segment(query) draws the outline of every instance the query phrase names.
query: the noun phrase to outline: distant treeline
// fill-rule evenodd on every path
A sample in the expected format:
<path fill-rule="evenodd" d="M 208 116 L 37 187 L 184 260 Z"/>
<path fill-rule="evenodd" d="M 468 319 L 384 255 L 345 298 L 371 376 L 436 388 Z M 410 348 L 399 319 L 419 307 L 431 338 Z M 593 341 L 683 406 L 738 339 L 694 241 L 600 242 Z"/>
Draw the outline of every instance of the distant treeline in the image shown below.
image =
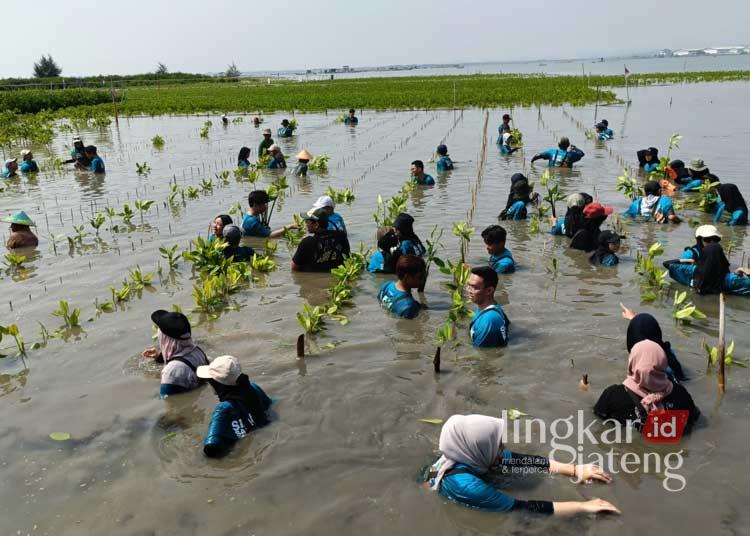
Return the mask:
<path fill-rule="evenodd" d="M 65 76 L 42 78 L 10 78 L 0 79 L 0 91 L 45 86 L 49 89 L 54 89 L 84 87 L 109 87 L 113 85 L 120 86 L 124 82 L 127 86 L 136 85 L 157 85 L 163 83 L 176 84 L 202 82 L 224 82 L 229 80 L 222 76 L 214 76 L 202 74 L 175 72 L 168 73 L 148 73 L 132 75 L 104 75 L 81 77 L 69 77 Z"/>

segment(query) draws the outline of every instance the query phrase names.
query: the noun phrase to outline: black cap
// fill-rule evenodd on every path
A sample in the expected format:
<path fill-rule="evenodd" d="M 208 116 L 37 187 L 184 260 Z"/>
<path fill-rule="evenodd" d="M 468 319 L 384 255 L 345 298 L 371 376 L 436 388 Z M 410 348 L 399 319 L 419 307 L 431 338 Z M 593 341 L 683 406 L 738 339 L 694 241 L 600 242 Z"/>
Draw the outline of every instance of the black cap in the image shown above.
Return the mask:
<path fill-rule="evenodd" d="M 152 321 L 157 325 L 161 332 L 170 337 L 184 340 L 190 338 L 191 334 L 191 327 L 187 318 L 184 314 L 176 312 L 171 312 L 164 310 L 157 310 L 151 314 Z"/>
<path fill-rule="evenodd" d="M 508 114 L 504 114 L 502 117 L 503 120 L 512 120 L 511 116 Z"/>

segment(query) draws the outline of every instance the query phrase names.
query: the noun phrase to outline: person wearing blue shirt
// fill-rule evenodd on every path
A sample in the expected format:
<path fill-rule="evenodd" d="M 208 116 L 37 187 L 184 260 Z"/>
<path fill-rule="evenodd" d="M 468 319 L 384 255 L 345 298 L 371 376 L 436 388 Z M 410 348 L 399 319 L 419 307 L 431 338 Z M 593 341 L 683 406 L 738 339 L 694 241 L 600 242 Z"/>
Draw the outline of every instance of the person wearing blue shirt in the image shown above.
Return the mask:
<path fill-rule="evenodd" d="M 440 458 L 425 470 L 424 479 L 430 489 L 451 501 L 465 506 L 493 512 L 524 511 L 552 515 L 607 512 L 620 513 L 610 502 L 599 499 L 585 501 L 555 502 L 540 500 L 519 500 L 505 494 L 494 487 L 486 477 L 503 475 L 512 479 L 538 474 L 558 474 L 572 477 L 577 484 L 593 480 L 606 483 L 611 481 L 611 476 L 594 464 L 565 464 L 544 457 L 514 453 L 504 448 L 503 438 L 507 433 L 507 426 L 504 419 L 481 415 L 453 415 L 443 424 L 439 441 Z"/>
<path fill-rule="evenodd" d="M 720 198 L 715 210 L 714 217 L 714 222 L 717 223 L 724 219 L 728 219 L 728 225 L 732 226 L 737 225 L 748 225 L 748 209 L 745 201 L 737 186 L 730 183 L 719 184 L 717 190 Z M 725 212 L 729 218 L 722 218 Z"/>
<path fill-rule="evenodd" d="M 86 147 L 85 152 L 86 157 L 90 160 L 90 169 L 93 173 L 98 174 L 105 174 L 105 165 L 103 159 L 98 155 L 96 146 L 91 145 Z"/>
<path fill-rule="evenodd" d="M 350 126 L 356 126 L 358 123 L 358 119 L 355 115 L 355 111 L 354 109 L 350 109 L 349 111 L 349 115 L 344 119 L 344 124 Z"/>
<path fill-rule="evenodd" d="M 158 310 L 151 314 L 151 320 L 158 328 L 158 334 L 159 348 L 148 348 L 142 352 L 142 357 L 153 358 L 156 362 L 165 364 L 162 370 L 160 386 L 160 397 L 165 398 L 199 388 L 202 383 L 196 374 L 197 367 L 208 364 L 208 360 L 204 351 L 194 343 L 191 337 L 191 326 L 186 316 L 181 313 Z"/>
<path fill-rule="evenodd" d="M 224 257 L 228 259 L 232 259 L 233 262 L 249 262 L 255 254 L 254 248 L 248 247 L 239 246 L 242 236 L 242 231 L 238 226 L 231 224 L 223 227 L 222 235 L 227 244 L 223 251 Z"/>
<path fill-rule="evenodd" d="M 630 217 L 640 217 L 660 223 L 679 223 L 680 219 L 674 212 L 672 199 L 668 196 L 661 195 L 661 187 L 659 183 L 655 181 L 648 181 L 643 188 L 645 195 L 633 201 L 624 215 Z"/>
<path fill-rule="evenodd" d="M 697 227 L 695 232 L 696 242 L 693 246 L 685 247 L 683 252 L 680 257 L 680 260 L 691 260 L 696 263 L 700 258 L 703 249 L 705 245 L 713 243 L 719 243 L 721 239 L 721 235 L 715 226 L 711 225 L 702 225 Z"/>
<path fill-rule="evenodd" d="M 271 157 L 271 159 L 268 163 L 267 168 L 270 169 L 285 169 L 287 166 L 284 155 L 281 151 L 281 147 L 276 144 L 272 144 L 268 149 L 268 153 Z"/>
<path fill-rule="evenodd" d="M 435 184 L 434 178 L 428 174 L 425 174 L 424 169 L 424 163 L 420 160 L 416 160 L 411 163 L 411 176 L 413 180 L 417 182 L 417 184 L 425 186 Z"/>
<path fill-rule="evenodd" d="M 498 280 L 498 276 L 495 270 L 488 266 L 480 266 L 472 269 L 466 286 L 470 300 L 476 306 L 470 326 L 470 333 L 473 345 L 484 348 L 506 346 L 508 341 L 510 321 L 499 304 L 495 302 L 494 295 Z"/>
<path fill-rule="evenodd" d="M 398 258 L 396 266 L 397 281 L 390 281 L 383 284 L 379 290 L 377 298 L 381 305 L 390 312 L 402 318 L 411 319 L 416 318 L 422 306 L 413 298 L 411 290 L 420 287 L 424 279 L 426 268 L 424 260 L 414 255 L 403 255 Z"/>
<path fill-rule="evenodd" d="M 718 178 L 711 174 L 709 169 L 705 164 L 703 160 L 699 158 L 694 158 L 689 161 L 686 167 L 690 175 L 690 180 L 684 184 L 679 190 L 682 192 L 689 192 L 698 190 L 706 180 L 713 181 L 711 182 L 718 181 Z"/>
<path fill-rule="evenodd" d="M 20 166 L 20 171 L 23 173 L 39 173 L 39 168 L 35 160 L 33 160 L 33 154 L 29 149 L 21 151 L 22 162 Z"/>
<path fill-rule="evenodd" d="M 598 140 L 605 141 L 613 139 L 613 130 L 609 129 L 603 120 L 595 125 L 595 129 Z"/>
<path fill-rule="evenodd" d="M 437 170 L 438 172 L 442 172 L 449 171 L 454 169 L 454 165 L 452 160 L 448 154 L 448 149 L 445 144 L 441 144 L 437 146 L 436 152 L 439 157 L 436 164 Z"/>
<path fill-rule="evenodd" d="M 551 149 L 537 154 L 532 158 L 531 163 L 539 159 L 548 160 L 548 167 L 564 167 L 571 168 L 573 164 L 581 160 L 585 155 L 582 151 L 575 146 L 570 144 L 568 137 L 562 137 L 558 144 L 558 149 Z"/>
<path fill-rule="evenodd" d="M 511 252 L 505 247 L 507 235 L 506 229 L 499 225 L 490 225 L 482 231 L 481 235 L 484 241 L 487 251 L 490 256 L 488 261 L 491 268 L 497 273 L 513 273 L 515 270 L 515 264 Z"/>
<path fill-rule="evenodd" d="M 367 270 L 372 273 L 394 273 L 398 257 L 402 255 L 413 255 L 421 257 L 426 253 L 426 249 L 413 228 L 414 218 L 406 213 L 400 213 L 394 220 L 393 228 L 385 228 L 380 231 L 377 244 L 378 248 L 372 255 Z"/>
<path fill-rule="evenodd" d="M 643 149 L 636 152 L 639 163 L 639 167 L 648 173 L 651 173 L 657 170 L 660 163 L 658 155 L 658 149 L 654 147 L 650 147 L 647 149 Z"/>
<path fill-rule="evenodd" d="M 498 215 L 498 219 L 503 220 L 521 220 L 526 219 L 528 213 L 526 205 L 530 203 L 539 204 L 539 195 L 531 192 L 533 189 L 528 180 L 522 173 L 516 173 L 511 176 L 511 182 L 510 191 L 507 200 L 505 209 Z"/>
<path fill-rule="evenodd" d="M 592 255 L 591 259 L 595 262 L 608 267 L 616 266 L 619 262 L 619 259 L 616 254 L 620 247 L 621 241 L 620 236 L 611 231 L 607 230 L 600 233 L 597 240 L 598 244 L 596 251 Z"/>
<path fill-rule="evenodd" d="M 328 215 L 328 231 L 339 231 L 346 234 L 347 230 L 343 219 L 340 214 L 334 212 L 335 206 L 333 199 L 330 196 L 324 195 L 319 197 L 308 212 L 308 215 L 310 215 L 319 209 L 324 209 Z"/>
<path fill-rule="evenodd" d="M 234 223 L 230 215 L 222 214 L 217 216 L 213 219 L 209 225 L 208 241 L 211 242 L 217 237 L 222 237 L 224 227 Z"/>
<path fill-rule="evenodd" d="M 6 159 L 4 162 L 4 166 L 2 172 L 0 172 L 0 178 L 5 179 L 16 177 L 17 173 L 18 167 L 17 159 Z"/>
<path fill-rule="evenodd" d="M 238 156 L 238 160 L 237 164 L 238 168 L 248 169 L 250 167 L 250 163 L 249 159 L 250 155 L 250 148 L 246 147 L 242 147 L 239 152 Z"/>
<path fill-rule="evenodd" d="M 272 231 L 270 227 L 264 221 L 264 217 L 268 209 L 269 197 L 265 190 L 256 190 L 251 192 L 248 196 L 249 211 L 244 217 L 242 224 L 242 231 L 245 236 L 276 238 L 280 237 L 288 229 L 295 229 L 299 227 L 294 223 Z"/>
<path fill-rule="evenodd" d="M 234 356 L 225 355 L 217 357 L 208 364 L 198 367 L 196 373 L 199 378 L 207 380 L 220 400 L 213 412 L 204 443 L 203 453 L 209 457 L 223 457 L 237 441 L 245 437 L 251 432 L 270 423 L 269 411 L 272 401 L 258 385 L 250 381 L 248 376 L 242 372 L 239 362 Z"/>
<path fill-rule="evenodd" d="M 294 128 L 291 127 L 290 123 L 287 119 L 283 119 L 281 123 L 281 127 L 277 131 L 277 135 L 281 138 L 286 138 L 294 136 Z"/>
<path fill-rule="evenodd" d="M 670 277 L 678 282 L 694 289 L 700 294 L 717 294 L 721 292 L 746 296 L 750 295 L 750 269 L 741 267 L 731 273 L 729 262 L 724 254 L 722 246 L 718 243 L 705 244 L 697 262 L 690 260 L 667 260 L 662 264 L 669 272 Z"/>
<path fill-rule="evenodd" d="M 512 154 L 520 148 L 518 147 L 513 147 L 514 139 L 509 125 L 503 125 L 501 135 L 498 141 L 500 148 L 501 154 L 508 155 Z"/>
<path fill-rule="evenodd" d="M 506 113 L 502 117 L 502 123 L 499 125 L 498 130 L 499 137 L 498 138 L 498 143 L 501 143 L 502 137 L 505 131 L 511 132 L 511 127 L 510 122 L 512 119 L 510 115 Z"/>

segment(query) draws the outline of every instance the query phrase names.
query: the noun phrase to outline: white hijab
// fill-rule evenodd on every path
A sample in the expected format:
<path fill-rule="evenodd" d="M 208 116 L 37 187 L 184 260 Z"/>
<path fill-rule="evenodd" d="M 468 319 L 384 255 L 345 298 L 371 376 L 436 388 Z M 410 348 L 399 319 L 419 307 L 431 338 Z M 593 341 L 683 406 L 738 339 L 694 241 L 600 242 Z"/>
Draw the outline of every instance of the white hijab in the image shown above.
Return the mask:
<path fill-rule="evenodd" d="M 482 474 L 487 473 L 496 460 L 502 447 L 502 437 L 504 429 L 504 423 L 502 419 L 481 415 L 453 415 L 444 424 L 440 434 L 439 447 L 442 457 L 435 463 L 438 473 L 434 484 L 431 489 L 438 491 L 445 473 L 459 463 L 469 466 L 475 473 Z"/>

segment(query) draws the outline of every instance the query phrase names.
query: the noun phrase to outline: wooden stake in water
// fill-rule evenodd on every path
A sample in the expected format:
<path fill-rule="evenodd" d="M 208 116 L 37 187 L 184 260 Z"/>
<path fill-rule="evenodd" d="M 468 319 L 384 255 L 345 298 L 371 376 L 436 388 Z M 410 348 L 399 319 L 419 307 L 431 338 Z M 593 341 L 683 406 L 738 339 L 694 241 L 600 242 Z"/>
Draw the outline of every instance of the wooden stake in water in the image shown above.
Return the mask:
<path fill-rule="evenodd" d="M 719 390 L 722 395 L 725 391 L 725 299 L 723 291 L 720 295 L 719 322 L 719 339 L 718 348 L 719 370 L 718 380 Z"/>
<path fill-rule="evenodd" d="M 441 348 L 442 347 L 438 346 L 435 353 L 433 360 L 434 372 L 436 373 L 440 373 L 441 371 Z"/>
<path fill-rule="evenodd" d="M 304 333 L 300 335 L 299 334 L 296 345 L 297 359 L 303 359 L 305 356 L 305 337 Z"/>
<path fill-rule="evenodd" d="M 596 123 L 598 114 L 598 107 L 600 90 L 600 86 L 598 84 L 597 88 L 596 97 L 595 112 L 594 123 Z"/>

